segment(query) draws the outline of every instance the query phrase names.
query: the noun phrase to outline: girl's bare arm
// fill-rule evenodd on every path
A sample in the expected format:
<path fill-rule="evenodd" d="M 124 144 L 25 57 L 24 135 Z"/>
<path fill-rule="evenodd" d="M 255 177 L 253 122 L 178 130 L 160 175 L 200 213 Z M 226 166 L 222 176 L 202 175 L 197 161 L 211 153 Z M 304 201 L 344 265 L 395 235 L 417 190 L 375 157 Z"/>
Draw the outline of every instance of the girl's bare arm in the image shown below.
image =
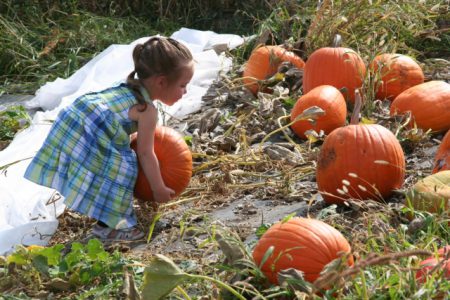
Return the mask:
<path fill-rule="evenodd" d="M 158 160 L 154 151 L 154 136 L 157 120 L 157 111 L 155 107 L 148 104 L 146 110 L 138 113 L 137 117 L 138 119 L 138 126 L 137 153 L 140 163 L 152 189 L 154 198 L 158 202 L 168 202 L 174 193 L 174 191 L 166 186 L 163 181 L 161 174 Z"/>

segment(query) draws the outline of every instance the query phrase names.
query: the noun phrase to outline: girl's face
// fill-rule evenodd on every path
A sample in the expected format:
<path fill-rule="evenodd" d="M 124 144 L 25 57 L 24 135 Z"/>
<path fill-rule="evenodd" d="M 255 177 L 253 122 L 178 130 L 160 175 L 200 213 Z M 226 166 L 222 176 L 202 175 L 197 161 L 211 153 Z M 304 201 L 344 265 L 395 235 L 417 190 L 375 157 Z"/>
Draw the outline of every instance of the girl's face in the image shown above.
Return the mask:
<path fill-rule="evenodd" d="M 183 67 L 182 73 L 178 80 L 170 84 L 167 80 L 161 85 L 160 97 L 157 98 L 168 106 L 171 106 L 177 102 L 186 93 L 188 84 L 191 80 L 193 76 L 194 72 L 194 66 L 192 61 L 184 69 Z"/>

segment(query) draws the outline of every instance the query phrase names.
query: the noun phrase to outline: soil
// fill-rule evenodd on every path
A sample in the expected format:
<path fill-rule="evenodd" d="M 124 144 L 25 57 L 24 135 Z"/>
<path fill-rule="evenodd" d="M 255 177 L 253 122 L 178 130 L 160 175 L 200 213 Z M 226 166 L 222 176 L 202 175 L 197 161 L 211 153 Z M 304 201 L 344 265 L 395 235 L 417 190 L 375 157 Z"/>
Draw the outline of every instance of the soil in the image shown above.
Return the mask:
<path fill-rule="evenodd" d="M 411 221 L 402 214 L 405 191 L 421 178 L 431 174 L 434 156 L 443 134 L 431 135 L 420 130 L 402 130 L 398 137 L 405 152 L 406 164 L 406 174 L 403 188 L 394 192 L 391 197 L 383 202 L 349 200 L 345 206 L 327 205 L 318 192 L 315 177 L 317 159 L 324 136 L 319 133 L 310 141 L 301 140 L 287 127 L 281 130 L 282 125 L 286 125 L 290 109 L 285 99 L 298 97 L 302 73 L 297 70 L 288 70 L 286 78 L 271 87 L 271 93 L 259 93 L 258 99 L 243 87 L 233 86 L 232 80 L 225 75 L 212 86 L 203 98 L 203 105 L 201 110 L 182 119 L 171 118 L 167 124 L 189 138 L 193 159 L 194 172 L 188 188 L 176 199 L 156 209 L 153 204 L 135 200 L 135 207 L 140 227 L 147 235 L 143 240 L 132 242 L 104 242 L 105 248 L 111 250 L 117 249 L 143 262 L 156 253 L 164 254 L 179 262 L 187 258 L 194 258 L 206 265 L 217 261 L 220 254 L 217 250 L 207 253 L 201 246 L 215 228 L 225 228 L 236 233 L 241 240 L 250 247 L 257 239 L 257 231 L 289 216 L 315 217 L 331 224 L 338 224 L 339 228 L 350 240 L 357 257 L 358 249 L 362 249 L 368 234 L 364 230 L 369 222 L 380 234 L 404 224 L 414 230 L 420 229 L 420 222 Z M 68 245 L 75 241 L 85 242 L 93 237 L 90 232 L 95 221 L 67 209 L 58 219 L 60 223 L 58 230 L 50 241 L 50 245 L 60 243 Z M 370 116 L 395 133 L 400 121 L 389 116 L 389 102 L 376 101 Z M 445 80 L 450 81 L 450 66 L 445 66 L 445 70 L 428 70 L 427 79 Z M 22 104 L 30 98 L 21 96 L 4 101 L 5 105 Z M 150 237 L 149 230 L 156 216 L 160 216 Z M 383 218 L 376 217 L 381 213 Z"/>
<path fill-rule="evenodd" d="M 205 253 L 199 246 L 213 226 L 225 227 L 237 233 L 241 240 L 249 246 L 256 241 L 256 231 L 261 226 L 268 226 L 290 215 L 317 217 L 325 221 L 338 222 L 354 237 L 353 246 L 364 241 L 364 235 L 358 233 L 366 224 L 367 211 L 385 212 L 386 216 L 393 215 L 387 224 L 377 220 L 381 232 L 387 228 L 393 228 L 402 222 L 408 225 L 409 221 L 399 213 L 403 205 L 405 191 L 421 178 L 430 174 L 433 166 L 433 158 L 443 134 L 432 135 L 419 131 L 404 130 L 400 136 L 406 157 L 407 171 L 403 189 L 394 192 L 391 198 L 382 203 L 373 201 L 348 203 L 342 207 L 326 204 L 317 190 L 315 172 L 317 157 L 324 137 L 319 135 L 316 141 L 302 141 L 289 129 L 274 131 L 280 128 L 279 119 L 289 112 L 282 98 L 287 96 L 282 82 L 272 88 L 273 94 L 259 94 L 259 101 L 243 87 L 231 88 L 225 84 L 229 79 L 223 78 L 212 86 L 203 99 L 204 105 L 200 111 L 181 120 L 172 118 L 167 125 L 190 137 L 191 149 L 193 154 L 194 170 L 190 185 L 180 197 L 172 202 L 159 207 L 160 218 L 156 223 L 151 239 L 128 243 L 105 243 L 106 248 L 120 250 L 142 261 L 156 253 L 166 254 L 176 260 L 194 256 L 204 261 L 217 259 L 217 254 L 208 258 L 203 257 Z M 89 232 L 95 221 L 67 210 L 60 218 L 59 230 L 52 239 L 51 244 L 86 240 L 92 237 Z M 147 233 L 156 214 L 154 205 L 136 200 L 136 209 L 141 229 Z M 399 122 L 389 117 L 388 103 L 379 102 L 372 113 L 380 123 L 394 131 Z"/>

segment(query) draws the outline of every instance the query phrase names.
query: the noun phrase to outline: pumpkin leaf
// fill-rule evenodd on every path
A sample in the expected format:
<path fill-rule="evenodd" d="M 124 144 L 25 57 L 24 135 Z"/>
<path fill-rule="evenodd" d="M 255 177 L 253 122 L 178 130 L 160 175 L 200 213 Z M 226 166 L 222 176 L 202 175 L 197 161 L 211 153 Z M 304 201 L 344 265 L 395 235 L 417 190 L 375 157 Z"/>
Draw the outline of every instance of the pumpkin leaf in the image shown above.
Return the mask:
<path fill-rule="evenodd" d="M 311 106 L 303 111 L 303 112 L 296 117 L 293 123 L 294 123 L 299 120 L 312 119 L 314 120 L 321 116 L 325 115 L 325 111 L 321 108 L 317 106 Z"/>
<path fill-rule="evenodd" d="M 190 277 L 189 274 L 183 272 L 172 260 L 165 256 L 158 253 L 150 262 L 144 271 L 144 279 L 142 287 L 142 299 L 153 300 L 157 300 L 167 295 L 182 282 Z"/>
<path fill-rule="evenodd" d="M 24 265 L 28 263 L 29 262 L 28 257 L 24 252 L 15 252 L 7 257 L 7 263 L 9 264 L 14 263 L 18 265 Z"/>
<path fill-rule="evenodd" d="M 37 269 L 40 273 L 48 275 L 49 266 L 47 257 L 46 257 L 42 255 L 38 255 L 32 258 L 32 263 L 33 267 Z"/>

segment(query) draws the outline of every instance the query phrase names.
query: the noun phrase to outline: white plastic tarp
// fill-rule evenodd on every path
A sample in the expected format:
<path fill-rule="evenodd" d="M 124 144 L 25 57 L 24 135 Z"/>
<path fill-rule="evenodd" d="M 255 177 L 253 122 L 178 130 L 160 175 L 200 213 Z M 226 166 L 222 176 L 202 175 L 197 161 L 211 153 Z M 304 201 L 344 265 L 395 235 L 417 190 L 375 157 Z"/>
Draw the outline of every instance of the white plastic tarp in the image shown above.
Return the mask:
<path fill-rule="evenodd" d="M 43 108 L 34 115 L 31 126 L 18 134 L 7 148 L 0 152 L 0 167 L 10 165 L 0 173 L 0 255 L 11 252 L 17 244 L 32 245 L 46 245 L 58 226 L 57 218 L 64 210 L 63 198 L 54 190 L 32 183 L 22 177 L 31 159 L 39 149 L 46 137 L 52 123 L 60 110 L 84 93 L 101 90 L 124 79 L 133 70 L 132 51 L 136 44 L 145 42 L 149 37 L 143 37 L 127 45 L 111 45 L 68 78 L 64 79 L 59 78 L 52 82 L 48 82 L 37 91 L 35 97 L 26 104 L 30 108 Z M 219 34 L 209 31 L 203 31 L 183 28 L 173 34 L 172 37 L 186 44 L 192 52 L 196 63 L 194 75 L 186 93 L 181 100 L 171 107 L 160 106 L 171 116 L 181 117 L 199 110 L 202 104 L 201 99 L 211 84 L 217 77 L 219 72 L 228 70 L 231 65 L 231 60 L 223 55 L 218 55 L 212 48 L 216 46 L 226 47 L 232 49 L 242 44 L 244 40 L 240 36 L 229 34 Z"/>

